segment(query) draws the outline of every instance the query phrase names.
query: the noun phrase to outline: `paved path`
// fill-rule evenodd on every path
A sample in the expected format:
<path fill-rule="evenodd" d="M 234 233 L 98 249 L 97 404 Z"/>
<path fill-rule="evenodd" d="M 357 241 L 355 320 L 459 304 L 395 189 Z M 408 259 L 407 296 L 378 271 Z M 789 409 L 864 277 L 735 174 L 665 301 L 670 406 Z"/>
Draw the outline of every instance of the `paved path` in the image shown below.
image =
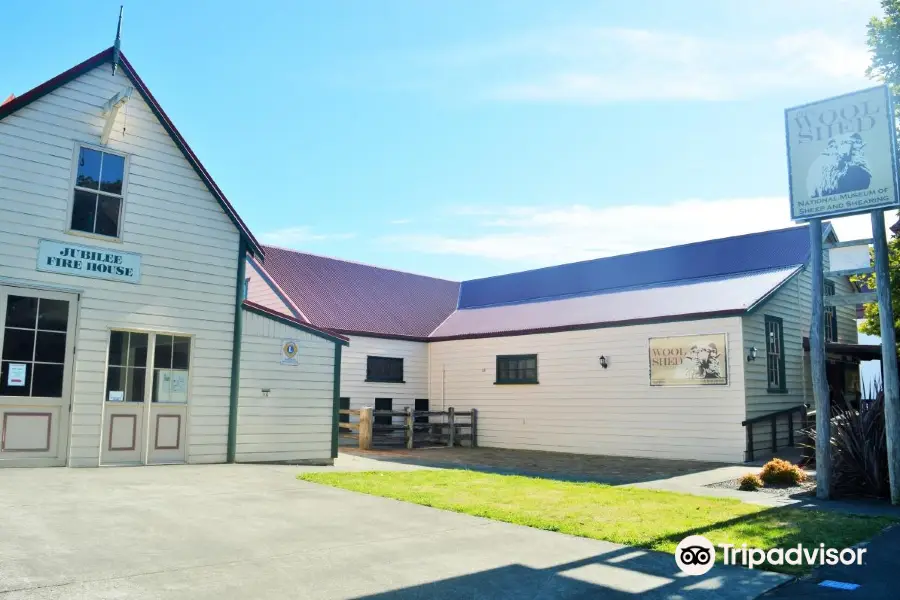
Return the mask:
<path fill-rule="evenodd" d="M 619 599 L 651 598 L 708 599 L 752 598 L 787 579 L 780 575 L 719 566 L 701 578 L 681 576 L 671 556 L 497 522 L 297 481 L 298 467 L 250 465 L 213 465 L 90 469 L 0 469 L 0 599 L 176 599 L 323 598 L 445 599 L 566 598 Z M 366 460 L 339 460 L 339 469 L 372 469 Z"/>

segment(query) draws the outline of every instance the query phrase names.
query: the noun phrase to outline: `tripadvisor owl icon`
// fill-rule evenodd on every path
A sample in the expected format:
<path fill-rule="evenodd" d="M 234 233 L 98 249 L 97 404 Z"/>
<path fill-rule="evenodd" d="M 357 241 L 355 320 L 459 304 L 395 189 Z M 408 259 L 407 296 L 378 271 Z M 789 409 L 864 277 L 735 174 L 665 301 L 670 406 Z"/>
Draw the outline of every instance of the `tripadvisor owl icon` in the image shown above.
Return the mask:
<path fill-rule="evenodd" d="M 715 549 L 712 543 L 706 537 L 699 535 L 693 535 L 687 537 L 680 541 L 676 548 L 675 555 L 675 560 L 678 567 L 685 573 L 689 575 L 702 575 L 708 572 L 713 566 L 715 562 Z"/>

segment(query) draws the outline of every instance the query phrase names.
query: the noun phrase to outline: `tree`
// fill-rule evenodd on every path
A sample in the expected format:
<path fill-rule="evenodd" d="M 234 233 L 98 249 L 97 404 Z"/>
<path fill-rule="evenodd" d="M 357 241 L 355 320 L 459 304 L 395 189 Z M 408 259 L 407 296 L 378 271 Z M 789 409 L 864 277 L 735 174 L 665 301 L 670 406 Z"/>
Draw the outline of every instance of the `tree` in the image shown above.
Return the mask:
<path fill-rule="evenodd" d="M 867 43 L 872 56 L 870 65 L 865 72 L 868 77 L 888 84 L 896 99 L 900 93 L 900 0 L 882 0 L 881 5 L 884 12 L 884 17 L 872 17 L 867 27 Z M 898 318 L 900 314 L 900 239 L 896 238 L 889 240 L 889 264 L 892 305 L 895 318 L 894 328 L 900 341 L 900 322 Z M 865 320 L 860 326 L 860 331 L 867 334 L 880 336 L 881 330 L 877 303 L 865 304 L 864 313 Z M 877 284 L 875 275 L 854 278 L 859 282 L 863 283 L 870 289 L 874 290 Z"/>

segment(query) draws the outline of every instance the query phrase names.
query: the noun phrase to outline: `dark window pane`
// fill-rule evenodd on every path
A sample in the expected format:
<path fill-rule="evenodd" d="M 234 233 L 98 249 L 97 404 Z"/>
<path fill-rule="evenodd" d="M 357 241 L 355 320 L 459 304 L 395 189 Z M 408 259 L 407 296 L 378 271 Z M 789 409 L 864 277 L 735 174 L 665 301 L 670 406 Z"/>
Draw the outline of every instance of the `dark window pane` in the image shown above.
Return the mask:
<path fill-rule="evenodd" d="M 156 341 L 154 367 L 158 369 L 172 369 L 173 336 L 161 335 L 156 335 Z"/>
<path fill-rule="evenodd" d="M 142 368 L 128 368 L 128 378 L 126 386 L 126 392 L 125 399 L 129 402 L 144 402 L 144 397 L 146 373 L 146 369 Z"/>
<path fill-rule="evenodd" d="M 35 361 L 53 363 L 65 363 L 66 337 L 65 333 L 39 331 L 37 334 L 37 342 L 35 348 Z"/>
<path fill-rule="evenodd" d="M 66 332 L 67 328 L 69 304 L 67 301 L 45 299 L 41 299 L 39 304 L 38 327 L 40 329 Z"/>
<path fill-rule="evenodd" d="M 34 330 L 24 330 L 7 328 L 5 332 L 2 357 L 4 360 L 23 361 L 32 361 L 33 357 L 35 334 Z"/>
<path fill-rule="evenodd" d="M 111 331 L 110 336 L 108 359 L 108 365 L 122 366 L 126 364 L 129 332 L 115 331 Z M 119 387 L 114 390 L 120 390 L 123 388 Z"/>
<path fill-rule="evenodd" d="M 416 399 L 414 406 L 414 411 L 429 411 L 429 399 Z M 429 416 L 417 416 L 413 419 L 415 423 L 429 423 Z"/>
<path fill-rule="evenodd" d="M 26 367 L 25 386 L 12 386 L 8 385 L 9 362 L 3 361 L 0 365 L 0 396 L 28 396 L 31 385 L 32 371 L 32 365 L 27 363 Z"/>
<path fill-rule="evenodd" d="M 109 396 L 109 392 L 113 391 L 118 392 L 124 392 L 126 384 L 126 369 L 122 367 L 109 366 L 108 369 L 106 392 L 106 400 Z"/>
<path fill-rule="evenodd" d="M 97 198 L 96 194 L 76 190 L 74 193 L 74 203 L 72 217 L 71 229 L 90 233 L 94 233 L 94 226 Z"/>
<path fill-rule="evenodd" d="M 186 337 L 175 337 L 174 342 L 172 364 L 172 369 L 188 370 L 190 363 L 190 351 L 191 339 Z"/>
<path fill-rule="evenodd" d="M 121 203 L 121 199 L 107 196 L 100 195 L 98 198 L 98 209 L 95 233 L 114 237 L 118 236 L 119 222 L 119 216 Z"/>
<path fill-rule="evenodd" d="M 85 148 L 80 149 L 76 182 L 76 186 L 97 189 L 100 179 L 101 153 L 97 151 Z"/>
<path fill-rule="evenodd" d="M 143 333 L 130 333 L 128 360 L 128 366 L 146 367 L 148 354 L 149 336 Z"/>
<path fill-rule="evenodd" d="M 5 321 L 6 326 L 12 327 L 35 328 L 38 301 L 36 298 L 8 295 L 7 311 Z"/>
<path fill-rule="evenodd" d="M 392 398 L 376 398 L 374 409 L 376 410 L 392 410 Z M 390 425 L 392 422 L 392 416 L 378 416 L 374 417 L 373 422 L 375 424 L 379 424 Z"/>
<path fill-rule="evenodd" d="M 124 174 L 124 158 L 120 156 L 112 154 L 104 153 L 103 158 L 100 189 L 111 193 L 122 194 L 122 185 Z"/>
<path fill-rule="evenodd" d="M 341 410 L 349 410 L 350 406 L 350 398 L 341 397 L 339 406 Z M 344 423 L 350 423 L 350 414 L 339 414 L 339 422 Z"/>
<path fill-rule="evenodd" d="M 34 397 L 50 397 L 57 398 L 62 397 L 64 372 L 64 365 L 60 364 L 56 365 L 38 364 L 34 364 L 34 381 L 31 395 Z"/>

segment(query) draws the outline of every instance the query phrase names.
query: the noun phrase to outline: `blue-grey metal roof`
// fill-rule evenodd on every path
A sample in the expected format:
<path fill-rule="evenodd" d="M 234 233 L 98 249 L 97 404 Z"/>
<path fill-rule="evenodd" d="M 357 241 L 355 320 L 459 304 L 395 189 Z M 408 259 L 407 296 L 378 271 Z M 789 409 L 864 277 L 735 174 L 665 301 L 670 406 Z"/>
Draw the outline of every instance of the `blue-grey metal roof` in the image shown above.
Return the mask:
<path fill-rule="evenodd" d="M 596 326 L 670 320 L 678 318 L 700 318 L 741 314 L 766 298 L 800 270 L 801 265 L 787 268 L 730 276 L 690 283 L 596 294 L 553 300 L 457 310 L 432 332 L 431 338 L 518 334 Z"/>
<path fill-rule="evenodd" d="M 809 255 L 809 235 L 807 226 L 794 227 L 598 259 L 462 282 L 457 308 L 464 309 L 591 295 L 610 291 L 650 287 L 716 278 L 737 274 L 784 268 L 806 263 Z"/>

